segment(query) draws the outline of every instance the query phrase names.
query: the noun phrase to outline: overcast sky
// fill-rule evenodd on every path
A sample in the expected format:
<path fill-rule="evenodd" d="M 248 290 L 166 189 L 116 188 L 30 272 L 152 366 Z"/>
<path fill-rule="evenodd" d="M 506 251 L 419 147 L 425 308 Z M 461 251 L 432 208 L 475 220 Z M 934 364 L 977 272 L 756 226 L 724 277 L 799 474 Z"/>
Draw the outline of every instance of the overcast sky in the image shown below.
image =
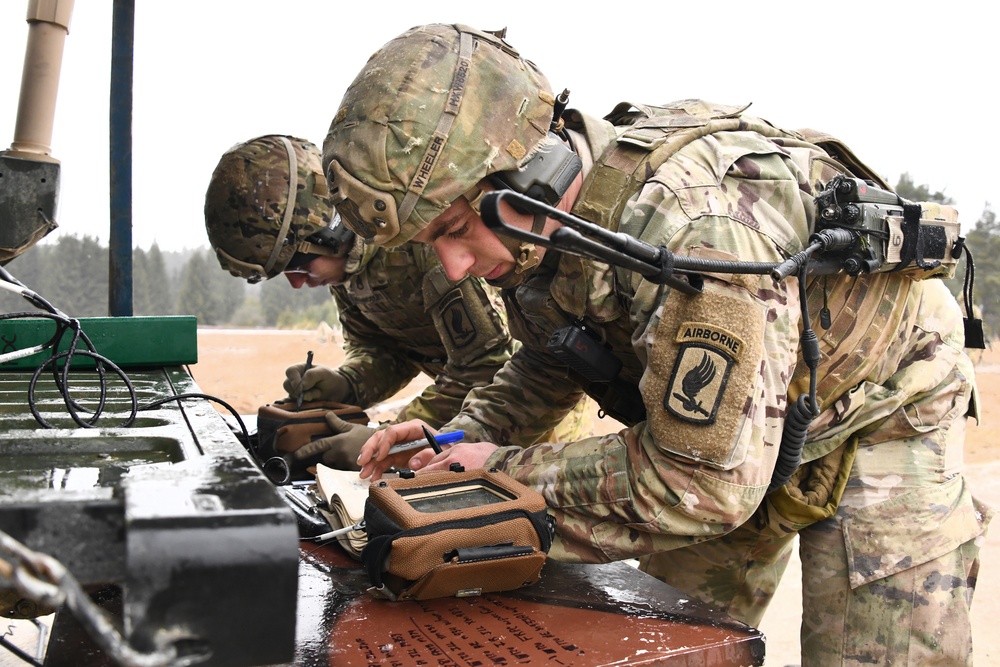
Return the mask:
<path fill-rule="evenodd" d="M 750 112 L 787 128 L 813 127 L 836 135 L 893 184 L 902 172 L 957 199 L 962 220 L 970 229 L 988 201 L 1000 205 L 998 101 L 997 8 L 991 2 L 947 2 L 675 2 L 671 0 L 569 3 L 437 0 L 431 3 L 395 2 L 209 0 L 136 1 L 133 136 L 133 245 L 173 250 L 207 246 L 202 209 L 206 184 L 222 152 L 237 142 L 266 133 L 293 134 L 321 144 L 344 90 L 370 55 L 391 38 L 415 24 L 461 22 L 483 29 L 508 28 L 508 41 L 542 69 L 555 89 L 570 88 L 570 106 L 600 117 L 620 101 L 659 103 L 691 97 L 731 104 L 753 103 Z M 108 242 L 108 113 L 112 0 L 77 0 L 65 49 L 51 154 L 62 163 L 58 233 L 87 234 Z M 26 1 L 1 0 L 0 13 L 0 127 L 2 148 L 12 142 L 26 37 Z M 598 8 L 569 14 L 565 8 Z"/>

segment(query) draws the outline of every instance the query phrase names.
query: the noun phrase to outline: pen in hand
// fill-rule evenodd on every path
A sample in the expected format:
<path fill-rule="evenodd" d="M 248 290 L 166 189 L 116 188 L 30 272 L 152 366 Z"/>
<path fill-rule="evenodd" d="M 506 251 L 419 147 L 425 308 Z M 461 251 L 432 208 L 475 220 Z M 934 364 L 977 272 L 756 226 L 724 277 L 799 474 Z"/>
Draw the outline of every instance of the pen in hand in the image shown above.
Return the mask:
<path fill-rule="evenodd" d="M 425 434 L 431 437 L 403 443 L 401 443 L 391 446 L 388 452 L 388 456 L 401 452 L 423 448 L 429 446 L 433 447 L 436 453 L 440 453 L 441 449 L 440 445 L 457 443 L 464 438 L 464 431 L 461 430 L 439 434 L 436 436 L 431 435 L 425 430 Z"/>
<path fill-rule="evenodd" d="M 442 450 L 439 444 L 433 435 L 426 426 L 421 426 L 426 439 L 436 454 L 440 454 Z"/>
<path fill-rule="evenodd" d="M 302 381 L 304 386 L 304 375 L 312 367 L 313 357 L 313 351 L 308 351 L 306 360 L 302 375 Z M 303 402 L 304 387 L 302 387 L 298 396 L 296 399 L 296 408 L 300 410 Z"/>

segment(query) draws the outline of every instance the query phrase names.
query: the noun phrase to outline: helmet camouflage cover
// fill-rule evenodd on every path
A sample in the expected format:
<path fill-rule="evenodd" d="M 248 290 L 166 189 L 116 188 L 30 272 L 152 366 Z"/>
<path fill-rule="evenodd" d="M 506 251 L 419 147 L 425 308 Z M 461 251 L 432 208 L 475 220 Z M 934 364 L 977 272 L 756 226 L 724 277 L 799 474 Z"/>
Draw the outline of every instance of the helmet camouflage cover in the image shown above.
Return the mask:
<path fill-rule="evenodd" d="M 206 193 L 205 222 L 208 236 L 222 268 L 253 283 L 280 275 L 296 252 L 327 254 L 331 253 L 308 242 L 307 238 L 330 227 L 334 213 L 325 177 L 322 172 L 320 152 L 314 144 L 301 139 L 280 135 L 265 135 L 237 145 L 225 152 L 214 171 Z"/>
<path fill-rule="evenodd" d="M 462 25 L 434 25 L 415 27 L 383 46 L 367 63 L 346 92 L 324 142 L 323 163 L 335 205 L 346 224 L 357 233 L 381 246 L 395 247 L 409 240 L 488 174 L 518 169 L 547 134 L 555 100 L 545 77 L 502 39 L 502 34 L 485 33 Z"/>

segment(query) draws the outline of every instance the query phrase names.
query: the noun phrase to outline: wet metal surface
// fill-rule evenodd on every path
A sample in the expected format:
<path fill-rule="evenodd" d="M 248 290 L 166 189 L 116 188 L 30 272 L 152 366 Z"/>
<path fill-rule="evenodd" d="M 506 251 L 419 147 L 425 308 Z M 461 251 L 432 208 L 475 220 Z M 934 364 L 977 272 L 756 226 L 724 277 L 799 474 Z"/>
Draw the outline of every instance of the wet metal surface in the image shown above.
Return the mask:
<path fill-rule="evenodd" d="M 118 591 L 103 605 L 120 620 L 134 646 L 149 651 L 169 631 L 208 642 L 214 654 L 210 664 L 243 665 L 269 664 L 305 667 L 385 665 L 389 666 L 638 665 L 763 665 L 764 643 L 761 633 L 710 609 L 624 563 L 595 566 L 547 562 L 539 583 L 521 590 L 475 598 L 390 602 L 371 598 L 362 566 L 336 546 L 299 548 L 293 517 L 212 407 L 203 401 L 168 404 L 153 412 L 143 412 L 133 428 L 115 427 L 128 411 L 121 394 L 113 394 L 109 425 L 93 429 L 74 428 L 61 413 L 61 398 L 45 395 L 45 419 L 63 419 L 55 430 L 32 428 L 25 403 L 26 379 L 0 373 L 0 528 L 37 550 L 55 555 L 91 588 Z M 61 611 L 54 626 L 47 665 L 58 667 L 101 663 L 89 638 Z M 167 394 L 199 391 L 180 368 L 129 373 L 141 391 L 140 404 Z"/>
<path fill-rule="evenodd" d="M 601 565 L 574 565 L 548 561 L 539 584 L 517 591 L 472 598 L 401 602 L 377 601 L 364 592 L 368 584 L 362 569 L 336 546 L 303 549 L 300 565 L 296 665 L 305 667 L 370 665 L 407 666 L 570 665 L 574 666 L 643 665 L 731 666 L 764 664 L 764 639 L 758 631 L 710 609 L 624 563 Z"/>
<path fill-rule="evenodd" d="M 29 372 L 0 372 L 0 529 L 34 550 L 56 557 L 88 588 L 118 587 L 121 591 L 122 623 L 130 643 L 140 651 L 153 651 L 174 640 L 208 645 L 214 657 L 207 664 L 257 665 L 287 661 L 293 652 L 298 552 L 294 517 L 214 408 L 204 399 L 188 399 L 140 412 L 133 425 L 123 426 L 131 411 L 131 401 L 122 382 L 109 381 L 104 414 L 93 429 L 80 427 L 72 420 L 51 377 L 40 380 L 35 396 L 41 416 L 58 428 L 46 429 L 36 423 L 27 405 Z M 141 404 L 185 393 L 201 393 L 188 374 L 178 367 L 128 371 Z M 72 398 L 93 410 L 100 396 L 97 374 L 74 372 Z M 63 646 L 63 664 L 78 664 L 72 647 Z M 0 608 L 0 614 L 11 615 L 12 610 Z"/>

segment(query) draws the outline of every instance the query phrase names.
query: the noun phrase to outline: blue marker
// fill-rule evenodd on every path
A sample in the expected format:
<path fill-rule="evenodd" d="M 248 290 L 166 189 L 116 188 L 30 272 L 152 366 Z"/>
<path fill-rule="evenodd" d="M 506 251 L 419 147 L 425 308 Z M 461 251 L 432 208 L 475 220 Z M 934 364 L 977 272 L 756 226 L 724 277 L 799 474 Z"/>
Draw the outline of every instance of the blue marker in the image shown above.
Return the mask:
<path fill-rule="evenodd" d="M 388 454 L 392 455 L 397 453 L 411 450 L 424 448 L 432 445 L 431 441 L 426 438 L 421 439 L 405 443 L 400 443 L 390 447 Z M 451 444 L 459 442 L 464 438 L 464 431 L 459 430 L 454 432 L 442 433 L 434 437 L 434 441 L 439 445 Z"/>

